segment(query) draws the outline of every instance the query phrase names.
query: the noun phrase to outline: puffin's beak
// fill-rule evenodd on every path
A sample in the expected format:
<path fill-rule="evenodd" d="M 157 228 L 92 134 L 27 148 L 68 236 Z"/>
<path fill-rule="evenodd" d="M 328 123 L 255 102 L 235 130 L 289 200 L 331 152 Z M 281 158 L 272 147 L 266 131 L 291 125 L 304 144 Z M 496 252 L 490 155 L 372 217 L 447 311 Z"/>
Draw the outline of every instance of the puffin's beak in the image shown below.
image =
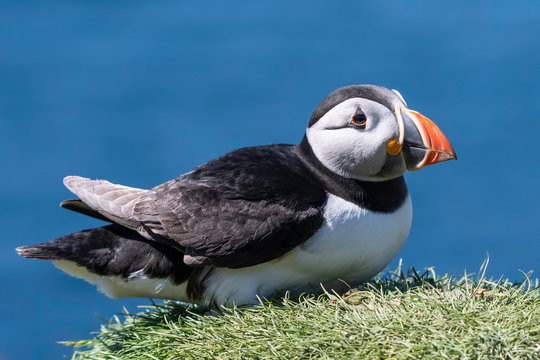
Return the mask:
<path fill-rule="evenodd" d="M 439 128 L 429 119 L 418 112 L 402 107 L 401 112 L 404 128 L 403 151 L 407 169 L 411 171 L 418 170 L 426 166 L 453 159 L 458 159 L 448 140 Z"/>

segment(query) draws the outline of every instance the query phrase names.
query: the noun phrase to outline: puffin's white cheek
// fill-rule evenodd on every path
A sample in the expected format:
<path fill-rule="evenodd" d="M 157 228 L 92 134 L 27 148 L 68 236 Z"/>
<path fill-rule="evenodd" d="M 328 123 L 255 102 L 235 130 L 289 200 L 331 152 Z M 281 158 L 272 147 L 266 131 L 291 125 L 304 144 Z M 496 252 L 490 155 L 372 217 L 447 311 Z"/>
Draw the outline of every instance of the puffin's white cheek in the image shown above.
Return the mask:
<path fill-rule="evenodd" d="M 379 143 L 367 144 L 363 143 L 354 149 L 354 157 L 350 162 L 348 170 L 353 177 L 362 178 L 367 178 L 377 173 L 383 165 L 386 158 L 385 151 Z"/>
<path fill-rule="evenodd" d="M 344 128 L 346 129 L 328 130 L 307 129 L 306 135 L 316 157 L 329 169 L 338 174 L 346 177 L 350 177 L 355 175 L 362 176 L 366 176 L 378 169 L 375 163 L 379 160 L 377 154 L 381 145 L 372 142 L 368 133 L 362 134 L 355 130 Z"/>
<path fill-rule="evenodd" d="M 320 161 L 327 165 L 325 162 L 329 161 L 333 162 L 338 161 L 340 157 L 343 157 L 346 153 L 351 151 L 349 139 L 339 134 L 340 130 L 316 130 L 308 129 L 306 134 L 309 142 L 315 154 Z"/>

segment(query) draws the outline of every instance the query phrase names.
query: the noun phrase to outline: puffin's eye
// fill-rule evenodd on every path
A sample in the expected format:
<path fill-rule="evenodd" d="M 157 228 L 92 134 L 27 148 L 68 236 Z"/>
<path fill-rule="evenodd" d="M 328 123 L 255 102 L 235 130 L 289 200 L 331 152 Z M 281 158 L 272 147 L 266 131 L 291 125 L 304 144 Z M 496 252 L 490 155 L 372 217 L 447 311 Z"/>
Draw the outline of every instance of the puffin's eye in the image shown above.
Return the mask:
<path fill-rule="evenodd" d="M 366 115 L 363 112 L 360 107 L 357 107 L 356 111 L 350 122 L 353 125 L 358 128 L 364 129 L 366 125 L 367 121 Z"/>

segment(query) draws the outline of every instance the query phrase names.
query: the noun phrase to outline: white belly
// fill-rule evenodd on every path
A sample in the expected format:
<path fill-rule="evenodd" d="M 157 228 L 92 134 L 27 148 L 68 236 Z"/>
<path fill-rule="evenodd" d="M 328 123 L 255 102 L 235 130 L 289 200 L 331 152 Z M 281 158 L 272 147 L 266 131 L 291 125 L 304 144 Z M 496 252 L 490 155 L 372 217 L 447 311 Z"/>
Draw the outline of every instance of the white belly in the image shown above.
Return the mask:
<path fill-rule="evenodd" d="M 217 268 L 205 282 L 206 290 L 202 302 L 229 303 L 243 304 L 257 302 L 256 296 L 265 297 L 286 290 L 299 290 L 319 289 L 321 283 L 327 289 L 344 281 L 353 286 L 360 282 L 368 280 L 381 271 L 392 259 L 402 246 L 408 236 L 412 220 L 412 204 L 409 195 L 399 210 L 389 214 L 375 213 L 330 194 L 323 208 L 324 222 L 320 229 L 305 243 L 273 261 L 246 268 L 237 269 Z"/>

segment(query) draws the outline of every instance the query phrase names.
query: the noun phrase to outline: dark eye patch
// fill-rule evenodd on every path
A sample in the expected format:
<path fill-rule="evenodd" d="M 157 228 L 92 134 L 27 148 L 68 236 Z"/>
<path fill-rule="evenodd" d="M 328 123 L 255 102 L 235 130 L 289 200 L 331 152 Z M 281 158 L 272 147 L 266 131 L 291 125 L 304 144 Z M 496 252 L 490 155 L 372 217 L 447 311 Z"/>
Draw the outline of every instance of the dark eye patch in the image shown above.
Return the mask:
<path fill-rule="evenodd" d="M 362 129 L 364 129 L 367 123 L 367 118 L 365 114 L 360 107 L 357 107 L 357 108 L 354 115 L 351 120 L 350 123 L 356 127 Z"/>

